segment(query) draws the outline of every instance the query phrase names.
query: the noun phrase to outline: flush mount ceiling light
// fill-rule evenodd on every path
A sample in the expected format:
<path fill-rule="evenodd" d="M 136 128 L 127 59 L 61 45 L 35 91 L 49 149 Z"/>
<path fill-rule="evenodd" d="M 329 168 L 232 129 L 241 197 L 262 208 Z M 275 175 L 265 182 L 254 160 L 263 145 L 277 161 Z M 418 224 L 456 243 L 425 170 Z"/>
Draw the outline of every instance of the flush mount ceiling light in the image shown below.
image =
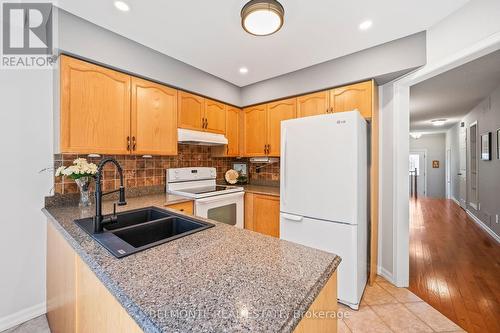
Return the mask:
<path fill-rule="evenodd" d="M 247 74 L 248 72 L 248 68 L 244 67 L 241 67 L 239 70 L 240 73 L 243 74 Z"/>
<path fill-rule="evenodd" d="M 432 125 L 437 126 L 443 126 L 445 123 L 447 119 L 436 119 L 431 121 Z"/>
<path fill-rule="evenodd" d="M 414 139 L 418 139 L 422 137 L 422 133 L 414 132 L 409 134 L 411 135 L 410 136 Z"/>
<path fill-rule="evenodd" d="M 362 30 L 368 30 L 373 24 L 374 23 L 370 20 L 365 20 L 367 21 L 363 21 L 359 26 L 359 29 Z"/>
<path fill-rule="evenodd" d="M 118 10 L 126 12 L 130 10 L 130 8 L 128 4 L 122 1 L 116 1 L 115 0 L 114 5 Z"/>
<path fill-rule="evenodd" d="M 256 36 L 265 36 L 270 35 L 278 31 L 282 26 L 284 22 L 284 8 L 277 0 L 251 0 L 243 8 L 241 12 L 241 23 L 244 30 L 249 33 Z"/>

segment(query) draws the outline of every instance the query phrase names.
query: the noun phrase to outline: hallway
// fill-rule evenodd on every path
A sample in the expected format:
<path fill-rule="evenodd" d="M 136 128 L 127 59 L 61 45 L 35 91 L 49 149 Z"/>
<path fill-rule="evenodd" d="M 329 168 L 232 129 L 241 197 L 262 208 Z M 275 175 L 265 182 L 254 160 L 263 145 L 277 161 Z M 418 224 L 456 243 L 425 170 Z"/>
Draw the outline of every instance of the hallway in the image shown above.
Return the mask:
<path fill-rule="evenodd" d="M 451 200 L 421 198 L 410 201 L 410 290 L 468 332 L 500 332 L 500 245 L 468 217 L 467 213 Z"/>

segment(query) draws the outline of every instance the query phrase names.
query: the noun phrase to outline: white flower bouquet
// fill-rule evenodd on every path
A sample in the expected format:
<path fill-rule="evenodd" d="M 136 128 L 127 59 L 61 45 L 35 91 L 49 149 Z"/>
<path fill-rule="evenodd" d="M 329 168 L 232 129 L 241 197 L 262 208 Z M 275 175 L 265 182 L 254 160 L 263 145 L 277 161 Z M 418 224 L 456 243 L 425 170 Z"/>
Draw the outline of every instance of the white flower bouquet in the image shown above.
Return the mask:
<path fill-rule="evenodd" d="M 85 177 L 93 177 L 97 172 L 97 166 L 93 163 L 88 163 L 85 158 L 78 158 L 73 161 L 73 165 L 66 167 L 62 166 L 57 169 L 55 174 L 58 178 L 58 176 L 66 176 L 74 180 L 76 180 Z"/>

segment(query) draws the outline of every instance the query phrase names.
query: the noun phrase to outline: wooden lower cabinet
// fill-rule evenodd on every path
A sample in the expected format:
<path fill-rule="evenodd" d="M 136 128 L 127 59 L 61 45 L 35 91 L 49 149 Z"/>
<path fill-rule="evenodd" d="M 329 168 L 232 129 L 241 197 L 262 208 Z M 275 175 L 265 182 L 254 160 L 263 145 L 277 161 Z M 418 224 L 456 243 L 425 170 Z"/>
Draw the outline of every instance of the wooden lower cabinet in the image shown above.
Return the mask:
<path fill-rule="evenodd" d="M 136 333 L 143 332 L 121 305 L 73 250 L 55 227 L 49 222 L 47 226 L 47 318 L 52 333 L 87 333 L 98 332 L 103 333 L 120 332 Z"/>
<path fill-rule="evenodd" d="M 47 223 L 47 264 L 46 269 L 47 317 L 50 327 L 52 333 L 76 332 L 76 278 L 75 274 L 76 270 L 76 256 L 73 250 L 51 223 Z"/>
<path fill-rule="evenodd" d="M 306 314 L 295 329 L 293 333 L 337 333 L 337 316 L 338 312 L 337 293 L 337 273 L 335 271 L 309 308 Z M 317 317 L 313 315 L 317 313 Z"/>
<path fill-rule="evenodd" d="M 166 205 L 167 208 L 177 210 L 185 214 L 193 215 L 194 213 L 193 201 L 186 201 L 188 202 L 183 202 L 174 204 Z"/>
<path fill-rule="evenodd" d="M 280 210 L 280 197 L 276 196 L 257 194 L 249 193 L 245 193 L 245 220 L 244 224 L 246 229 L 254 231 L 267 235 L 279 238 Z"/>
<path fill-rule="evenodd" d="M 101 332 L 117 332 L 138 333 L 143 331 L 128 314 L 123 307 L 102 284 L 86 264 L 78 257 L 77 259 L 76 272 L 77 287 L 76 291 L 76 332 L 80 333 Z"/>

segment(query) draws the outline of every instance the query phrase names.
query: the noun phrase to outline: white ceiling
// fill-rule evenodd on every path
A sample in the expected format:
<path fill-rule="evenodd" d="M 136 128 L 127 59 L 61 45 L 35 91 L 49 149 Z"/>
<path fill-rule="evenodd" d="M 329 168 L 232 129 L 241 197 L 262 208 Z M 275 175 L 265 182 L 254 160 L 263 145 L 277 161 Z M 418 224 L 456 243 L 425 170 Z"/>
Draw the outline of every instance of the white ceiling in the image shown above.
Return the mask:
<path fill-rule="evenodd" d="M 411 87 L 410 92 L 410 127 L 412 132 L 444 131 L 460 121 L 466 114 L 482 100 L 488 96 L 494 89 L 500 85 L 500 50 L 463 65 Z M 444 118 L 448 120 L 445 126 L 437 128 L 430 123 L 430 120 Z"/>
<path fill-rule="evenodd" d="M 243 86 L 287 73 L 425 30 L 465 4 L 469 0 L 421 0 L 417 1 L 383 0 L 334 1 L 330 0 L 280 0 L 285 9 L 285 24 L 278 33 L 265 37 L 255 37 L 245 33 L 240 24 L 240 10 L 248 0 L 184 0 L 180 1 L 166 0 L 124 0 L 132 9 L 128 12 L 121 12 L 115 9 L 112 0 L 59 0 L 59 7 L 94 23 L 239 86 Z M 367 31 L 360 31 L 357 26 L 366 19 L 373 20 L 373 27 Z M 250 71 L 245 75 L 238 73 L 241 66 L 247 67 Z"/>

